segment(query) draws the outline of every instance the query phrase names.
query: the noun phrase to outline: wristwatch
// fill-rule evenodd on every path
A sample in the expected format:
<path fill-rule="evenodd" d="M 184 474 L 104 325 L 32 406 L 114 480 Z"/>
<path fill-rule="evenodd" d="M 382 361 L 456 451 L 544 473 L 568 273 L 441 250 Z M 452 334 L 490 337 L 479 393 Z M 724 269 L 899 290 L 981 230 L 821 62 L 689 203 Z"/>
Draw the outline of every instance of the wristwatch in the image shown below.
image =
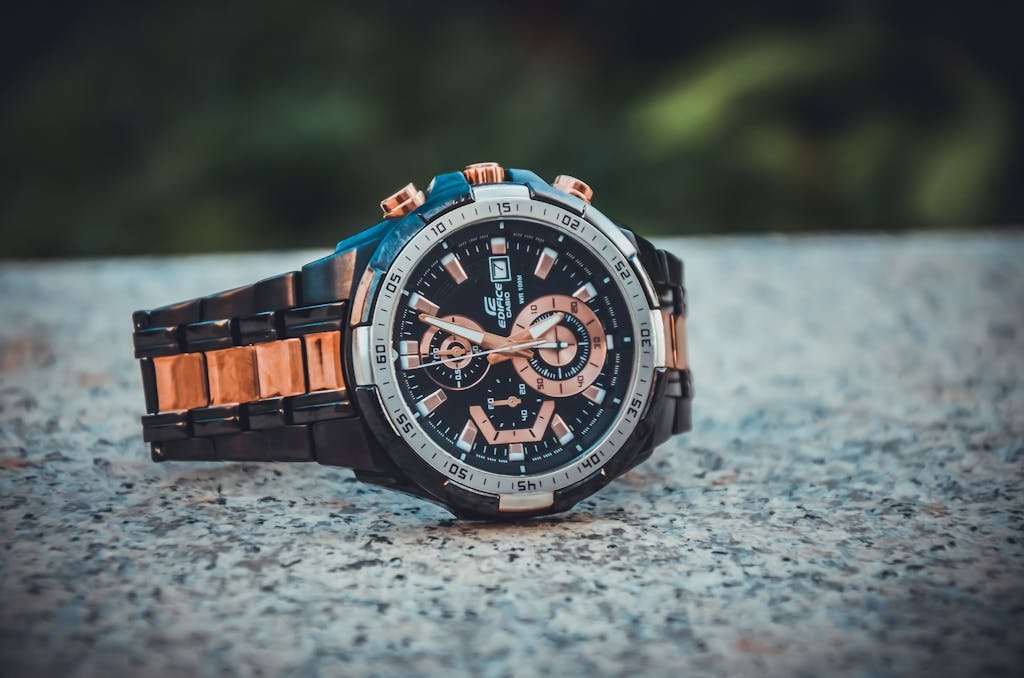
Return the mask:
<path fill-rule="evenodd" d="M 480 163 L 434 177 L 424 193 L 411 183 L 381 202 L 384 221 L 340 243 L 334 252 L 293 271 L 235 289 L 134 314 L 134 351 L 140 362 L 147 414 L 142 416 L 143 436 L 155 461 L 304 461 L 351 468 L 359 479 L 439 503 L 459 517 L 473 519 L 519 518 L 565 511 L 650 456 L 655 446 L 690 428 L 691 379 L 686 348 L 686 299 L 681 261 L 605 216 L 591 205 L 592 189 L 581 180 L 562 175 L 549 184 L 530 171 Z"/>

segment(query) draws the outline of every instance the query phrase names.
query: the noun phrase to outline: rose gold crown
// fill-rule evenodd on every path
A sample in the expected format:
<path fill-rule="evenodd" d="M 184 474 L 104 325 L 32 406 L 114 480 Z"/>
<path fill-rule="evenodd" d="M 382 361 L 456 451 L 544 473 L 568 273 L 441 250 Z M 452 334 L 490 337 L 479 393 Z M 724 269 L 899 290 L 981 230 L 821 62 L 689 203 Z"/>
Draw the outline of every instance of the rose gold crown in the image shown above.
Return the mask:
<path fill-rule="evenodd" d="M 403 216 L 411 212 L 421 205 L 425 203 L 425 196 L 423 192 L 418 190 L 413 183 L 410 183 L 390 196 L 381 201 L 380 205 L 385 218 L 391 218 Z"/>
<path fill-rule="evenodd" d="M 558 175 L 552 183 L 553 186 L 590 204 L 593 195 L 593 191 L 589 185 L 581 180 L 568 175 Z"/>
<path fill-rule="evenodd" d="M 481 162 L 467 165 L 463 172 L 464 176 L 471 185 L 498 183 L 504 182 L 505 174 L 505 170 L 497 162 Z"/>

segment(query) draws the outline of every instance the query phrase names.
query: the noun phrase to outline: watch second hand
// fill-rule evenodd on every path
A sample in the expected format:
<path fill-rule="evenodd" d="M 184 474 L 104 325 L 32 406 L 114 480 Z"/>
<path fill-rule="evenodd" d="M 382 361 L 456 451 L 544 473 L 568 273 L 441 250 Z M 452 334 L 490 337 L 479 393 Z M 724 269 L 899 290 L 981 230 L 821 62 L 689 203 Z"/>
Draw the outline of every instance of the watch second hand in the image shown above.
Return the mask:
<path fill-rule="evenodd" d="M 551 342 L 541 339 L 528 342 L 504 346 L 499 348 L 476 352 L 471 354 L 474 357 L 498 352 L 516 350 L 526 348 L 540 347 L 543 345 L 556 342 Z M 406 371 L 415 369 L 419 369 L 445 363 L 452 359 L 448 358 L 429 362 L 410 367 Z"/>

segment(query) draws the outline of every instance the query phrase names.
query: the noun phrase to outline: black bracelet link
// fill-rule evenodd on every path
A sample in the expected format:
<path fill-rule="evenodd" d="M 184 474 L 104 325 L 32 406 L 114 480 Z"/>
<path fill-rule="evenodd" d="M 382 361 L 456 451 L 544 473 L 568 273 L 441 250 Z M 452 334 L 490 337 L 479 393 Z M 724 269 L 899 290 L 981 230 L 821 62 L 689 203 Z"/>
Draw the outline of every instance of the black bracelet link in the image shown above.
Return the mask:
<path fill-rule="evenodd" d="M 637 237 L 638 257 L 650 276 L 662 308 L 675 316 L 685 317 L 689 311 L 684 281 L 684 263 L 671 252 L 657 249 L 647 240 Z M 654 441 L 656 445 L 666 442 L 672 435 L 689 431 L 692 427 L 691 410 L 693 391 L 691 371 L 687 369 L 667 369 L 665 373 L 664 404 L 655 425 Z"/>

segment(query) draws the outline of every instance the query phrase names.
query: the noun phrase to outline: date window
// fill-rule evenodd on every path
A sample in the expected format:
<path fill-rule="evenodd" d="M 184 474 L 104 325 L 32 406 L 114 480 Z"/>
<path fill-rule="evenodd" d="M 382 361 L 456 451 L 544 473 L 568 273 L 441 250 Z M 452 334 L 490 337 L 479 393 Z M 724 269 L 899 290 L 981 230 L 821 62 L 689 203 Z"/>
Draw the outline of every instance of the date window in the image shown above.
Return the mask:
<path fill-rule="evenodd" d="M 491 282 L 506 282 L 511 280 L 510 264 L 508 256 L 489 256 L 490 276 Z"/>

